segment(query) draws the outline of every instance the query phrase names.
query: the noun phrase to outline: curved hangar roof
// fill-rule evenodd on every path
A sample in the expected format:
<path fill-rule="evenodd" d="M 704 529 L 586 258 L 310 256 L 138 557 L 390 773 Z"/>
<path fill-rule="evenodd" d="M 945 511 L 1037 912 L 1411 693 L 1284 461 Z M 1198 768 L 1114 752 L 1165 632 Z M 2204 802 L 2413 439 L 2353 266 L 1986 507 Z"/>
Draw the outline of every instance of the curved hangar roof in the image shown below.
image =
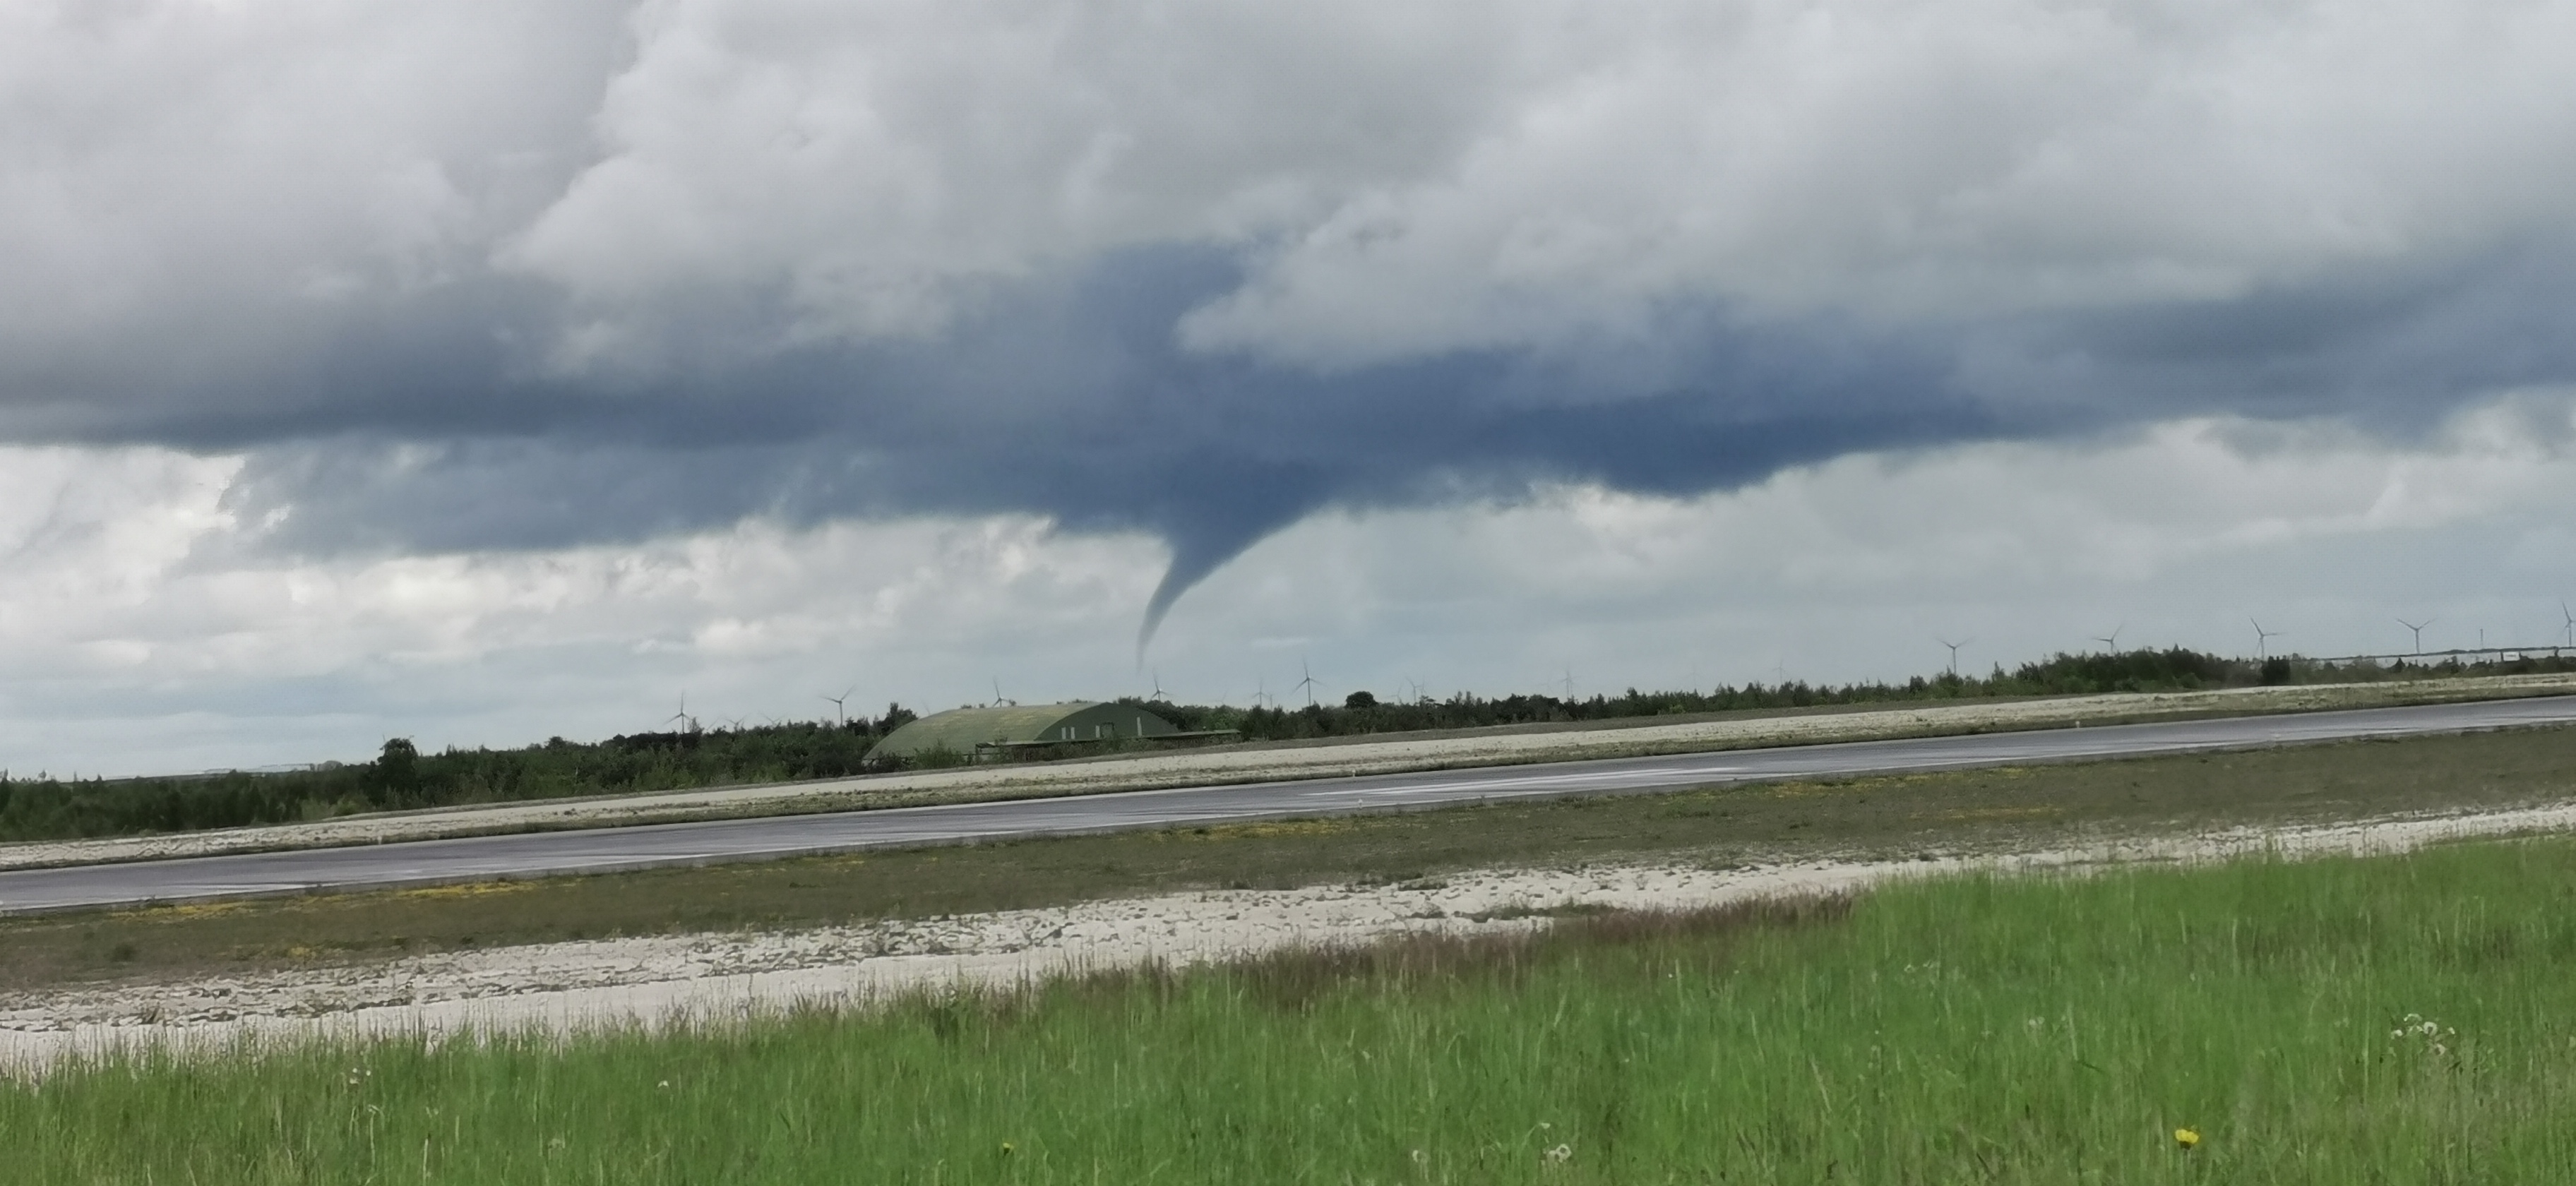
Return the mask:
<path fill-rule="evenodd" d="M 1097 702 L 1067 702 L 1045 705 L 959 708 L 923 717 L 899 727 L 870 751 L 869 758 L 908 757 L 941 748 L 967 758 L 992 749 L 1181 735 L 1181 731 L 1158 716 L 1137 706 Z"/>

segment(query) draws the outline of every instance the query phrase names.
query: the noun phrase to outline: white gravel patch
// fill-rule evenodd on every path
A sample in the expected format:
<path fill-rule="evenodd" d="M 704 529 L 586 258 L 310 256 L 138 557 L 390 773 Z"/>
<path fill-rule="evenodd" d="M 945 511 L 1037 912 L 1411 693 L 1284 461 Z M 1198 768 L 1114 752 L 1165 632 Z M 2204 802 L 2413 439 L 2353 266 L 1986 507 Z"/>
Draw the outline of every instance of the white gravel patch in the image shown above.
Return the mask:
<path fill-rule="evenodd" d="M 2247 714 L 2458 701 L 2576 691 L 2576 675 L 2559 674 L 2176 693 L 2134 693 L 1999 703 L 1914 704 L 1866 711 L 1654 725 L 1607 723 L 1591 728 L 1343 742 L 1291 747 L 1222 747 L 1083 761 L 964 768 L 898 775 L 427 810 L 182 834 L 80 841 L 0 844 L 0 869 L 115 862 L 238 852 L 341 846 L 544 828 L 596 827 L 731 814 L 766 814 L 912 803 L 1051 796 L 1282 779 L 1319 778 L 1423 770 L 2060 726 L 2102 719 L 2142 719 L 2212 713 Z"/>
<path fill-rule="evenodd" d="M 157 984 L 0 995 L 0 1071 L 33 1076 L 66 1058 L 149 1046 L 181 1051 L 330 1038 L 379 1038 L 539 1032 L 563 1035 L 616 1027 L 726 1021 L 805 1006 L 849 1007 L 908 990 L 954 986 L 1016 986 L 1046 977 L 1162 961 L 1177 965 L 1231 959 L 1302 945 L 1356 943 L 1408 933 L 1475 934 L 1546 925 L 1529 912 L 1570 908 L 1691 909 L 1764 898 L 1844 892 L 1893 878 L 1970 871 L 2073 871 L 2128 863 L 2206 861 L 2264 852 L 2295 856 L 2397 852 L 2442 840 L 2576 829 L 2576 803 L 2524 810 L 2380 820 L 2296 829 L 2257 829 L 2004 855 L 1893 862 L 1806 862 L 1733 870 L 1662 866 L 1480 871 L 1403 885 L 1205 892 L 784 933 L 734 933 L 563 943 L 409 958 L 375 964 Z"/>

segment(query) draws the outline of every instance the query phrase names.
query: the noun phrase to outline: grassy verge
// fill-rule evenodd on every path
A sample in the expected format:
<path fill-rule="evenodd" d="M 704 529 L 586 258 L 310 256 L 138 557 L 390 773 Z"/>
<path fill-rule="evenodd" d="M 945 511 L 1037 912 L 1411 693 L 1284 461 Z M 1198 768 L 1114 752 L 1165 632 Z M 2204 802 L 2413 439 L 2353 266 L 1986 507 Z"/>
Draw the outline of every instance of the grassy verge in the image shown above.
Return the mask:
<path fill-rule="evenodd" d="M 2091 837 L 2348 819 L 2408 811 L 2505 807 L 2576 799 L 2576 729 L 2548 729 L 2041 767 L 1729 787 L 1660 795 L 1497 805 L 1407 814 L 1058 839 L 460 887 L 0 920 L 0 989 L 24 990 L 69 982 L 229 973 L 499 945 L 633 934 L 790 927 L 1035 906 L 1152 892 L 1402 880 L 1459 869 L 1619 860 L 1681 860 L 1721 865 L 1807 856 L 1880 857 L 2072 843 Z"/>
<path fill-rule="evenodd" d="M 189 1064 L 115 1063 L 0 1092 L 12 1172 L 32 1181 L 504 1183 L 865 1182 L 1602 1183 L 1691 1182 L 2316 1183 L 2576 1180 L 2576 870 L 2576 843 L 2555 839 L 2444 847 L 2404 857 L 2122 872 L 2078 881 L 1970 879 L 1887 887 L 1853 903 L 1572 920 L 1539 937 L 1410 943 L 1174 974 L 1142 973 L 1051 985 L 1028 995 L 914 1000 L 883 1013 L 800 1015 L 716 1031 L 544 1041 L 326 1047 Z"/>

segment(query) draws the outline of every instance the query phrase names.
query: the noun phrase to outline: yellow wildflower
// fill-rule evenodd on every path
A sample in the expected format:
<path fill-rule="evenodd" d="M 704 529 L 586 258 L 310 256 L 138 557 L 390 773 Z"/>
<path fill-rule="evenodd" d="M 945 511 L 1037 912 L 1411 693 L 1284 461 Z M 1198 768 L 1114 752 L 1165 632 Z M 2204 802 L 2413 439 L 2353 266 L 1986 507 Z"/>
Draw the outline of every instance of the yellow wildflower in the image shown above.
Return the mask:
<path fill-rule="evenodd" d="M 2186 1127 L 2174 1130 L 2174 1138 L 2178 1146 L 2185 1151 L 2190 1151 L 2200 1143 L 2201 1138 L 2199 1133 L 2194 1129 Z"/>

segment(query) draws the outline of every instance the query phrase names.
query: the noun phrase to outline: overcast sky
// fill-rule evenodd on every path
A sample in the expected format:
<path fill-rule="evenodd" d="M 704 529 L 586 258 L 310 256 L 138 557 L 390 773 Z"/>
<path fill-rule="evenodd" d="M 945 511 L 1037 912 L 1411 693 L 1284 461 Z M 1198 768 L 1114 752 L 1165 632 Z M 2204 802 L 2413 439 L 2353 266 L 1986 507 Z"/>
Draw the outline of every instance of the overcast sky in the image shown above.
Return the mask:
<path fill-rule="evenodd" d="M 0 14 L 0 767 L 118 773 L 364 757 L 386 736 L 491 746 L 652 728 L 687 704 L 704 721 L 829 715 L 826 693 L 876 708 L 1167 691 L 1197 701 L 1289 694 L 1306 664 L 1329 697 L 1890 677 L 1998 663 L 2099 642 L 2254 650 L 2253 618 L 2311 655 L 2392 650 L 2426 616 L 2428 647 L 2564 640 L 2576 548 L 2576 3 L 2368 2 L 1278 2 L 21 0 Z"/>

